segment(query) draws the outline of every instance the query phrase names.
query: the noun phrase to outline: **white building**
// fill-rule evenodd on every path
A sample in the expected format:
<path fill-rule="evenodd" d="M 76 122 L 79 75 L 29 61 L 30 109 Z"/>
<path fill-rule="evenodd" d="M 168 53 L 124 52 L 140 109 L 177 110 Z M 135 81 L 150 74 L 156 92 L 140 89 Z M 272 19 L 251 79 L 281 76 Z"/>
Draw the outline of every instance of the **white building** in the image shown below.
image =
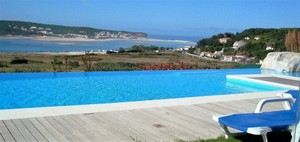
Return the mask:
<path fill-rule="evenodd" d="M 31 30 L 37 29 L 37 27 L 35 26 L 30 27 Z"/>
<path fill-rule="evenodd" d="M 234 62 L 235 58 L 234 56 L 230 55 L 226 55 L 222 56 L 222 61 L 229 62 Z"/>
<path fill-rule="evenodd" d="M 270 46 L 267 46 L 266 49 L 267 51 L 271 50 L 274 50 L 274 48 Z"/>
<path fill-rule="evenodd" d="M 187 51 L 188 50 L 192 47 L 190 46 L 184 46 L 183 49 Z"/>
<path fill-rule="evenodd" d="M 213 53 L 217 56 L 222 56 L 224 52 L 224 48 L 223 47 L 221 51 L 216 51 Z"/>
<path fill-rule="evenodd" d="M 230 38 L 224 37 L 226 38 L 220 38 L 219 41 L 221 43 L 226 43 L 230 40 L 232 39 Z"/>
<path fill-rule="evenodd" d="M 245 42 L 241 40 L 239 41 L 234 42 L 232 49 L 233 48 L 236 50 L 245 45 Z"/>
<path fill-rule="evenodd" d="M 201 51 L 200 56 L 203 57 L 215 58 L 218 56 L 216 54 L 209 52 L 202 52 Z"/>

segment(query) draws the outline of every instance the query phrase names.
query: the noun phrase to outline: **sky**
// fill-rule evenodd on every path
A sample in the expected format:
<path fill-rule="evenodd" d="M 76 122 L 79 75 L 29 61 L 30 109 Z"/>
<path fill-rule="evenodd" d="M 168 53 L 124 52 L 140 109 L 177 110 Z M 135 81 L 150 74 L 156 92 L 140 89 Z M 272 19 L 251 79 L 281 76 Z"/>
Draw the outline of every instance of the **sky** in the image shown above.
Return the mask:
<path fill-rule="evenodd" d="M 208 37 L 218 33 L 229 32 L 240 32 L 249 28 L 273 28 L 300 27 L 300 0 L 0 0 L 0 20 L 12 20 L 36 22 L 40 23 L 73 26 L 84 26 L 102 29 L 121 30 L 139 32 L 145 32 L 149 34 L 162 35 L 185 36 L 191 36 Z"/>

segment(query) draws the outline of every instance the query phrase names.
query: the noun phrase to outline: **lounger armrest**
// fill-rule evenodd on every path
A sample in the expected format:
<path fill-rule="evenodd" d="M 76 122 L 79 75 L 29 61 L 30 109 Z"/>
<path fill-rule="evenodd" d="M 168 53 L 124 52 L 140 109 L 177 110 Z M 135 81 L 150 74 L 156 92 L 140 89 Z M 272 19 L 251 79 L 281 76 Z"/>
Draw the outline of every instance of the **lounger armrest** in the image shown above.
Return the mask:
<path fill-rule="evenodd" d="M 293 103 L 293 99 L 291 98 L 269 98 L 267 99 L 262 99 L 258 104 L 256 108 L 254 113 L 261 113 L 262 110 L 264 105 L 268 103 L 281 102 L 288 102 L 291 106 Z"/>
<path fill-rule="evenodd" d="M 217 122 L 219 122 L 219 118 L 225 115 L 216 114 L 214 115 L 213 116 L 213 120 Z"/>
<path fill-rule="evenodd" d="M 284 92 L 283 93 L 279 93 L 276 95 L 282 98 L 293 98 L 292 94 Z"/>

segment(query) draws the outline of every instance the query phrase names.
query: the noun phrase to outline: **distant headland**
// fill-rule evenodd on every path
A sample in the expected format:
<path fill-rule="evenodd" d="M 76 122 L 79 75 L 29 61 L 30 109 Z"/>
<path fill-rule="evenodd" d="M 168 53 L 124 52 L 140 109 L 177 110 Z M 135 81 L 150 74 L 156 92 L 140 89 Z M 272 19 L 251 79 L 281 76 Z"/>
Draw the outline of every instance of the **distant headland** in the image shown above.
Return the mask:
<path fill-rule="evenodd" d="M 40 40 L 92 40 L 100 40 L 123 39 L 147 39 L 147 33 L 139 32 L 118 31 L 112 30 L 98 29 L 87 27 L 74 27 L 58 25 L 54 25 L 37 23 L 20 21 L 14 21 L 0 20 L 0 36 L 5 37 L 26 37 L 35 39 Z"/>

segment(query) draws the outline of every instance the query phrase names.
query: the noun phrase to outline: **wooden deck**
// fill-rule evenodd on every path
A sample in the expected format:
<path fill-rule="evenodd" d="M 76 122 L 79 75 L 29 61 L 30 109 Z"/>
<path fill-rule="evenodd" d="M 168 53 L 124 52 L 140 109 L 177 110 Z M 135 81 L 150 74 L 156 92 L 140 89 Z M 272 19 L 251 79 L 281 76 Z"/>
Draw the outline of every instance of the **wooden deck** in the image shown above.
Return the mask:
<path fill-rule="evenodd" d="M 299 86 L 300 84 L 300 79 L 298 80 L 287 79 L 283 78 L 275 77 L 250 77 L 257 80 L 260 80 L 265 81 L 278 83 L 283 84 L 294 86 Z"/>
<path fill-rule="evenodd" d="M 231 102 L 223 102 L 181 106 L 144 109 L 140 109 L 123 111 L 103 112 L 95 113 L 57 116 L 33 118 L 6 120 L 0 121 L 0 141 L 83 141 L 134 141 L 134 139 L 145 141 L 173 141 L 178 139 L 187 140 L 193 140 L 199 138 L 212 138 L 220 136 L 221 132 L 217 123 L 212 120 L 212 114 L 225 114 L 247 112 L 253 112 L 259 99 L 252 99 L 250 100 L 243 100 Z M 272 104 L 272 106 L 267 107 L 267 110 L 274 109 L 281 109 L 281 104 Z"/>

